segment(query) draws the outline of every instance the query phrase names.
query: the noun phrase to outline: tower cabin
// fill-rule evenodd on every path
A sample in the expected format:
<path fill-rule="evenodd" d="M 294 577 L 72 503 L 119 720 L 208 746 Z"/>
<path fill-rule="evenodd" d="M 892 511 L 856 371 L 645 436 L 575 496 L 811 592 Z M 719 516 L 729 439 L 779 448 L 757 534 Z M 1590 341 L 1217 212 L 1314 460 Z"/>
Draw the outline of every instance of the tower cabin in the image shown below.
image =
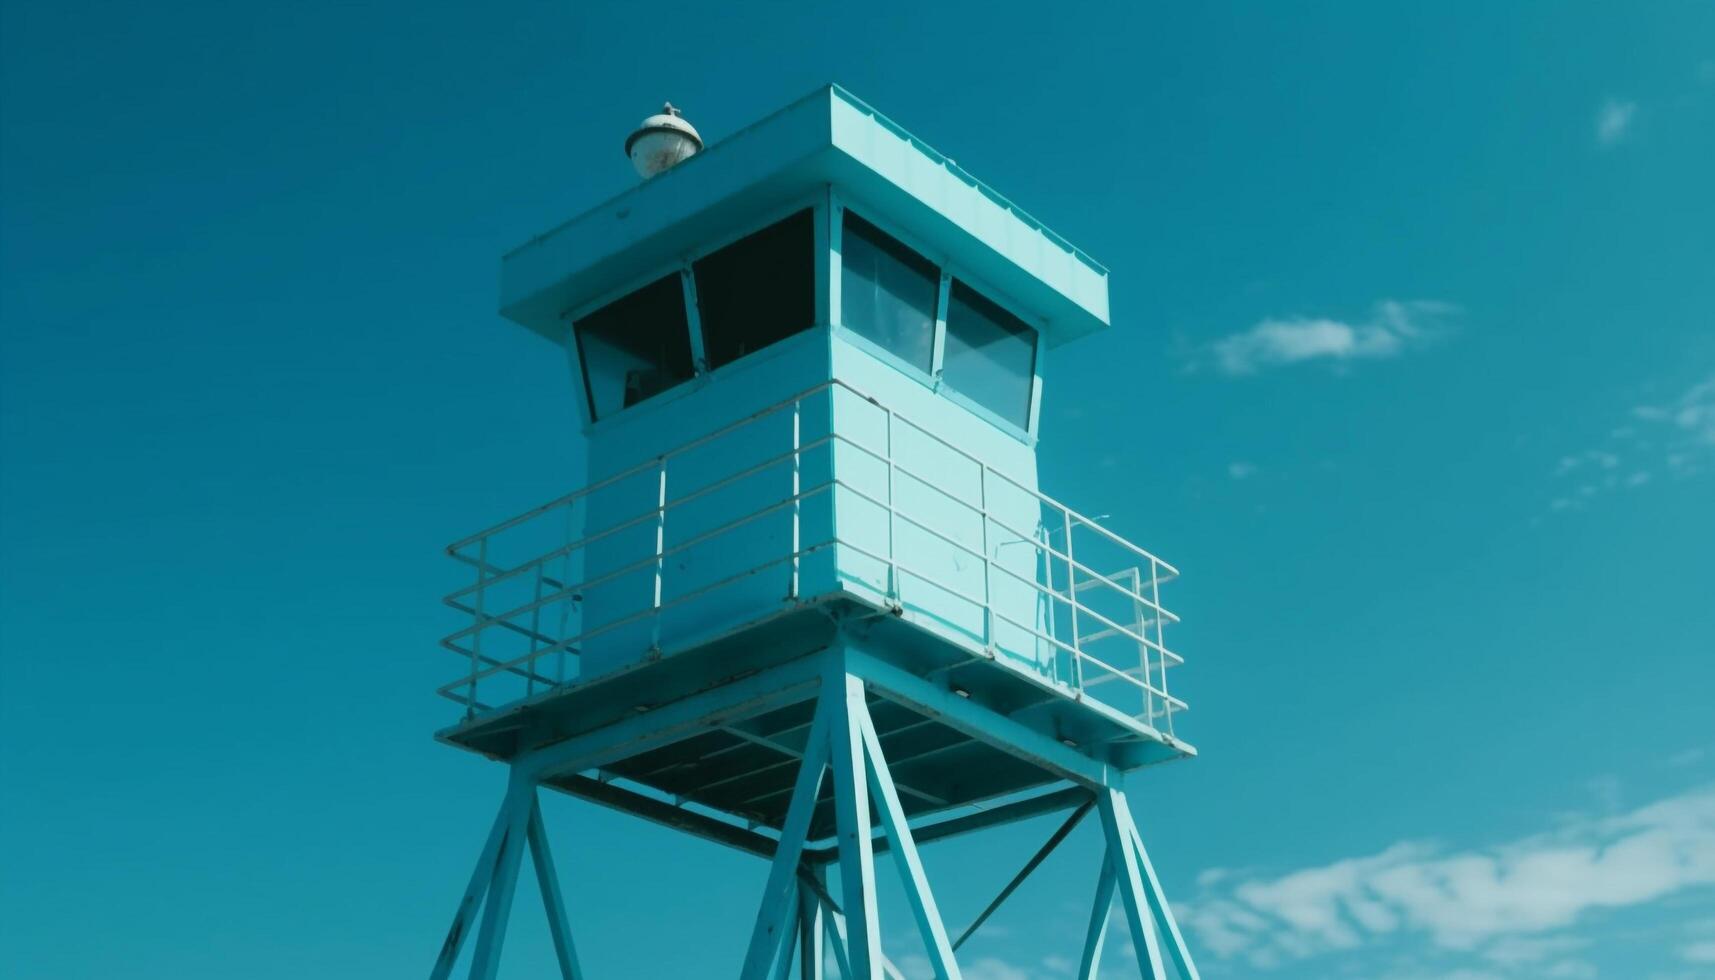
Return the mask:
<path fill-rule="evenodd" d="M 1037 450 L 1042 400 L 1052 390 L 1051 351 L 1108 328 L 1108 271 L 945 157 L 840 88 L 822 88 L 517 248 L 502 261 L 501 312 L 567 358 L 587 456 L 584 486 L 448 548 L 471 578 L 447 599 L 468 621 L 443 642 L 464 664 L 440 691 L 462 714 L 438 739 L 513 765 L 515 776 L 739 848 L 772 858 L 795 833 L 806 865 L 842 861 L 837 793 L 825 786 L 791 827 L 795 788 L 834 651 L 865 712 L 916 843 L 1085 802 L 1135 768 L 1195 754 L 1172 730 L 1184 703 L 1172 695 L 1162 591 L 1174 568 L 1040 491 Z"/>

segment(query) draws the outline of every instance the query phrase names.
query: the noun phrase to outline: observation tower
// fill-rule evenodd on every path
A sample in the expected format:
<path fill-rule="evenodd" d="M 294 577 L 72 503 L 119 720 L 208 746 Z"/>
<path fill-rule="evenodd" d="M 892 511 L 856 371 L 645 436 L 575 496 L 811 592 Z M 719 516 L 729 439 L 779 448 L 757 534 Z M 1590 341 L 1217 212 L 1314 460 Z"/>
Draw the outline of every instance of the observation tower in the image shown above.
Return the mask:
<path fill-rule="evenodd" d="M 709 147 L 673 108 L 649 118 L 625 146 L 643 182 L 510 252 L 502 262 L 501 313 L 566 352 L 584 429 L 588 484 L 448 547 L 470 580 L 446 598 L 469 622 L 443 641 L 464 663 L 440 690 L 461 712 L 436 738 L 509 766 L 508 787 L 430 977 L 448 978 L 472 934 L 471 978 L 495 975 L 523 853 L 531 853 L 564 979 L 582 977 L 538 802 L 539 789 L 563 792 L 753 854 L 771 864 L 745 958 L 729 966 L 742 980 L 899 977 L 882 948 L 875 887 L 878 861 L 894 863 L 937 978 L 960 978 L 956 949 L 1079 821 L 1094 812 L 1106 841 L 1082 943 L 1081 978 L 1095 977 L 1116 895 L 1144 978 L 1198 977 L 1143 846 L 1123 785 L 1126 772 L 1196 754 L 1172 729 L 1184 702 L 1171 695 L 1163 588 L 1176 569 L 1038 489 L 1037 438 L 1049 350 L 1108 328 L 1108 274 L 1103 267 L 940 154 L 839 87 L 825 87 Z M 917 848 L 937 840 L 1059 810 L 1067 820 L 969 929 L 952 933 L 939 912 Z"/>

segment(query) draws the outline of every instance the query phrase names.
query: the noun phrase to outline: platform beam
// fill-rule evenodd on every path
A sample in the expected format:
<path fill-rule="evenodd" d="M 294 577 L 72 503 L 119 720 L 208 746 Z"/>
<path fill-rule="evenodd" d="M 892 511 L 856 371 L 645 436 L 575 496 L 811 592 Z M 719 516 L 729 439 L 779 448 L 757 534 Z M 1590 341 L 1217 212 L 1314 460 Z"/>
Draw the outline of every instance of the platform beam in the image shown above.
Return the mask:
<path fill-rule="evenodd" d="M 936 714 L 1003 740 L 1013 734 L 1004 718 L 992 725 L 956 698 L 943 701 L 925 681 L 911 683 L 843 639 L 815 660 L 813 717 L 778 841 L 757 835 L 756 852 L 770 851 L 771 864 L 739 980 L 823 980 L 830 960 L 843 980 L 903 980 L 897 968 L 882 952 L 876 896 L 875 854 L 891 853 L 937 980 L 962 980 L 954 943 L 949 941 L 868 704 L 871 693 L 937 709 Z M 964 935 L 961 942 L 1053 851 L 1091 807 L 1100 814 L 1105 850 L 1079 966 L 1078 980 L 1096 979 L 1115 896 L 1120 900 L 1143 980 L 1167 980 L 1169 962 L 1180 980 L 1199 978 L 1145 848 L 1116 771 L 1095 759 L 1073 764 L 1055 743 L 1037 742 L 1014 749 L 1078 786 L 1002 809 L 1010 815 L 1027 815 L 1083 801 Z M 466 938 L 477 932 L 470 980 L 493 980 L 498 967 L 524 849 L 530 850 L 562 980 L 583 980 L 536 792 L 540 780 L 569 781 L 564 766 L 612 752 L 616 739 L 598 734 L 518 761 L 430 977 L 448 980 Z M 773 702 L 776 695 L 758 682 L 735 701 L 710 699 L 669 712 L 668 728 L 693 735 L 697 725 L 724 725 L 734 712 Z M 826 790 L 833 806 L 835 841 L 823 851 L 807 850 L 808 837 Z M 659 745 L 660 734 L 630 724 L 618 740 L 635 749 Z M 807 673 L 799 664 L 768 679 L 801 690 Z M 827 867 L 840 867 L 839 905 L 827 888 Z M 929 824 L 923 836 L 931 840 L 943 825 Z"/>

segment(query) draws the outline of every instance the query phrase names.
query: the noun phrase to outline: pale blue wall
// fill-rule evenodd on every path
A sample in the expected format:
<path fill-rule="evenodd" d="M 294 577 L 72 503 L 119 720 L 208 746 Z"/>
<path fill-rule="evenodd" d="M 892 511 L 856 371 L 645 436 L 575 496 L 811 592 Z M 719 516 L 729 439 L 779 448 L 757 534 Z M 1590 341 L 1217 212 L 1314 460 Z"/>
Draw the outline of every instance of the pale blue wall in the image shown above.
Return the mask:
<path fill-rule="evenodd" d="M 828 380 L 828 330 L 812 328 L 593 425 L 589 433 L 589 470 L 592 483 L 630 469 Z M 793 511 L 786 507 L 667 557 L 662 578 L 664 602 L 791 553 Z M 783 609 L 790 590 L 792 568 L 783 562 L 669 610 L 661 617 L 660 646 L 668 650 Z M 669 501 L 714 484 L 792 449 L 792 411 L 783 409 L 667 462 Z M 668 512 L 664 528 L 665 546 L 670 549 L 792 495 L 792 465 L 788 458 Z M 583 628 L 591 630 L 652 606 L 655 570 L 651 565 L 584 591 Z M 588 497 L 585 533 L 611 527 L 654 507 L 658 498 L 658 472 L 652 466 Z M 583 674 L 593 676 L 641 658 L 653 644 L 652 626 L 646 621 L 605 632 L 584 643 Z M 586 581 L 654 553 L 656 526 L 650 520 L 590 545 L 585 558 Z M 807 545 L 832 539 L 831 500 L 825 492 L 802 501 L 800 540 Z M 829 431 L 826 393 L 805 400 L 799 413 L 801 442 L 812 442 Z M 803 453 L 800 485 L 812 488 L 828 480 L 827 450 Z M 805 560 L 799 576 L 819 580 L 818 592 L 831 585 L 831 554 Z"/>
<path fill-rule="evenodd" d="M 797 548 L 811 550 L 793 566 L 794 507 L 783 507 L 667 556 L 662 566 L 662 603 L 721 582 L 719 587 L 652 617 L 609 630 L 583 642 L 581 675 L 588 678 L 637 662 L 656 649 L 670 653 L 789 609 L 792 603 L 845 594 L 883 608 L 897 602 L 908 621 L 968 647 L 992 646 L 998 654 L 1050 676 L 1064 676 L 1054 648 L 1031 632 L 1052 630 L 1051 610 L 1034 583 L 1043 582 L 1040 508 L 1033 436 L 988 415 L 839 325 L 839 242 L 829 237 L 826 198 L 817 207 L 817 305 L 825 323 L 588 426 L 590 482 L 595 483 L 642 465 L 642 470 L 586 498 L 576 518 L 589 535 L 653 510 L 660 476 L 652 459 L 830 381 L 839 383 L 799 404 L 797 445 L 810 445 L 832 433 L 831 443 L 803 452 L 798 463 Z M 786 408 L 668 461 L 667 496 L 669 502 L 792 450 L 794 412 Z M 663 538 L 668 550 L 793 496 L 792 460 L 786 458 L 668 513 Z M 582 630 L 597 629 L 653 607 L 656 570 L 652 561 L 583 590 Z M 656 525 L 651 518 L 590 544 L 581 555 L 586 582 L 655 554 Z M 1040 398 L 1042 362 L 1038 357 L 1035 389 Z M 897 415 L 890 441 L 887 410 Z M 872 205 L 865 216 L 886 220 Z M 890 482 L 887 453 L 896 461 Z M 897 514 L 889 526 L 888 500 Z"/>
<path fill-rule="evenodd" d="M 893 593 L 914 623 L 970 645 L 992 640 L 1002 652 L 1048 671 L 1053 663 L 1028 631 L 998 620 L 986 636 L 982 599 L 1014 623 L 1041 628 L 1039 593 L 1026 582 L 1003 573 L 1002 568 L 1035 582 L 1039 550 L 998 525 L 1005 524 L 1034 538 L 1040 519 L 1040 504 L 1025 491 L 1037 488 L 1035 449 L 1012 431 L 992 423 L 871 353 L 862 340 L 837 329 L 832 347 L 834 375 L 857 391 L 837 390 L 834 405 L 834 428 L 846 441 L 836 446 L 835 467 L 842 483 L 835 495 L 840 586 L 875 603 Z M 857 393 L 874 398 L 895 412 L 891 442 L 893 519 L 891 533 L 886 508 L 890 476 L 883 459 L 889 451 L 888 413 Z M 980 555 L 986 553 L 998 567 L 986 573 Z M 900 567 L 890 586 L 889 553 Z M 974 458 L 993 470 L 986 479 Z M 995 520 L 983 521 L 984 504 Z"/>

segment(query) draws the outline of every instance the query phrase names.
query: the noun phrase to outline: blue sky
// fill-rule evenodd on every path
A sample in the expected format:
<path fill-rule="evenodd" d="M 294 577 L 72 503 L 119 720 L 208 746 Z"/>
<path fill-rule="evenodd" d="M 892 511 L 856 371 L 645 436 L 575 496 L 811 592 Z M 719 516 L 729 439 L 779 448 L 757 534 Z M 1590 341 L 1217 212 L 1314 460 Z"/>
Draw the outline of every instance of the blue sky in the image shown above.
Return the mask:
<path fill-rule="evenodd" d="M 836 5 L 34 4 L 6 1 L 0 47 L 0 958 L 13 978 L 419 976 L 429 965 L 503 783 L 500 769 L 430 741 L 452 714 L 431 692 L 449 673 L 438 596 L 461 581 L 439 546 L 577 482 L 576 415 L 560 358 L 494 314 L 498 254 L 633 181 L 618 146 L 634 123 L 669 97 L 714 139 L 826 81 L 840 81 L 1111 267 L 1116 330 L 1054 354 L 1041 443 L 1048 490 L 1178 564 L 1186 734 L 1203 757 L 1133 778 L 1134 807 L 1207 976 L 1401 980 L 1715 976 L 1715 6 L 1703 3 L 1164 5 Z M 545 806 L 591 976 L 700 977 L 735 969 L 765 870 L 755 861 L 558 797 Z M 1059 976 L 1075 954 L 1099 850 L 1083 827 L 968 947 L 974 980 Z M 966 922 L 1052 829 L 1049 819 L 935 846 L 924 855 L 950 921 Z M 542 972 L 550 955 L 536 909 L 521 901 L 506 959 L 512 975 Z M 910 921 L 888 893 L 889 950 L 913 963 Z"/>

